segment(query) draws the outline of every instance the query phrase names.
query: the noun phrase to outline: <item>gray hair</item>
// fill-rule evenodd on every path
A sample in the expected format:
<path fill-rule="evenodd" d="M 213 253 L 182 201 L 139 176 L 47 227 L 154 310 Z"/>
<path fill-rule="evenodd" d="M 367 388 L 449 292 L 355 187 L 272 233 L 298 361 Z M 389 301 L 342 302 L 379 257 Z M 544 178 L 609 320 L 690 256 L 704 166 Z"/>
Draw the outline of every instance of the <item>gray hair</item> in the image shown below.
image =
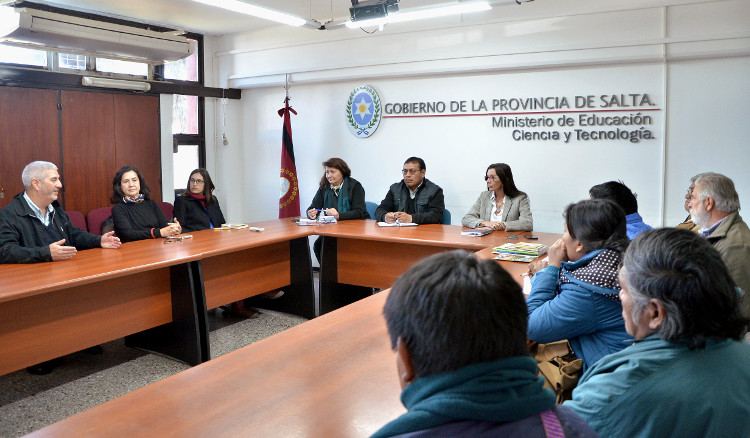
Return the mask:
<path fill-rule="evenodd" d="M 741 297 L 730 274 L 719 253 L 708 241 L 697 234 L 686 230 L 665 228 L 643 232 L 631 242 L 624 257 L 622 278 L 625 282 L 632 299 L 631 317 L 635 323 L 640 320 L 640 316 L 650 300 L 656 299 L 663 305 L 665 313 L 662 324 L 656 331 L 663 340 L 685 342 L 692 348 L 702 348 L 709 338 L 740 339 L 749 320 L 742 314 L 740 305 Z"/>
<path fill-rule="evenodd" d="M 56 170 L 58 169 L 56 165 L 50 162 L 44 161 L 36 161 L 27 165 L 22 172 L 22 181 L 25 189 L 28 190 L 31 186 L 32 179 L 36 179 L 42 182 L 46 176 L 46 171 L 51 170 Z"/>
<path fill-rule="evenodd" d="M 701 189 L 698 193 L 701 202 L 709 196 L 713 199 L 716 207 L 720 212 L 731 213 L 740 210 L 740 201 L 733 182 L 730 178 L 720 174 L 711 172 L 707 172 L 698 175 L 695 181 L 696 189 L 701 185 Z"/>

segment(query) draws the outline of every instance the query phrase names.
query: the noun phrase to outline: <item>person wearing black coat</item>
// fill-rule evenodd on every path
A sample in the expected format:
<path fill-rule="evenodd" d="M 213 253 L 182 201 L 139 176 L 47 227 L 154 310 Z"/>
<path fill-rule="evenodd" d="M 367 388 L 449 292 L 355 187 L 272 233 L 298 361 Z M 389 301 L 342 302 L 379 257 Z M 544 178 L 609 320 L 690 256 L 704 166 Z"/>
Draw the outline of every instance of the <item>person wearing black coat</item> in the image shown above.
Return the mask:
<path fill-rule="evenodd" d="M 124 166 L 118 171 L 113 179 L 113 194 L 110 201 L 114 204 L 112 214 L 115 231 L 123 242 L 174 236 L 182 232 L 181 227 L 178 221 L 171 222 L 166 218 L 156 202 L 150 199 L 150 190 L 139 170 L 131 166 Z"/>
<path fill-rule="evenodd" d="M 189 178 L 187 188 L 180 196 L 176 197 L 174 205 L 174 215 L 181 225 L 184 232 L 188 232 L 221 227 L 226 221 L 219 205 L 218 199 L 212 194 L 215 187 L 207 170 L 201 168 L 193 170 Z"/>
<path fill-rule="evenodd" d="M 173 214 L 176 222 L 180 223 L 184 232 L 197 231 L 221 227 L 226 222 L 217 199 L 213 194 L 215 187 L 207 170 L 199 168 L 192 171 L 189 177 L 186 190 L 175 199 Z M 233 316 L 249 318 L 257 318 L 261 312 L 245 306 L 244 300 L 231 303 L 229 313 Z M 272 291 L 262 295 L 268 298 L 277 298 L 283 296 L 283 291 Z"/>
<path fill-rule="evenodd" d="M 324 174 L 319 183 L 319 187 L 307 211 L 308 218 L 315 219 L 321 210 L 328 216 L 332 216 L 337 220 L 370 219 L 365 203 L 365 191 L 363 187 L 358 181 L 351 177 L 351 171 L 345 161 L 339 158 L 332 158 L 322 163 L 325 170 Z M 313 248 L 316 258 L 320 261 L 321 248 L 322 242 L 320 236 L 314 243 Z"/>
<path fill-rule="evenodd" d="M 120 240 L 111 233 L 99 236 L 74 227 L 57 199 L 62 186 L 57 168 L 52 162 L 36 161 L 26 166 L 22 174 L 25 191 L 19 194 L 4 208 L 0 212 L 0 263 L 32 263 L 65 260 L 74 256 L 78 250 L 97 248 L 119 248 Z"/>
<path fill-rule="evenodd" d="M 78 250 L 97 248 L 117 249 L 122 244 L 112 231 L 101 236 L 89 233 L 74 226 L 58 201 L 58 196 L 63 187 L 55 164 L 44 161 L 36 161 L 27 165 L 22 172 L 22 179 L 25 191 L 19 194 L 5 207 L 0 212 L 0 263 L 25 263 L 52 262 L 70 259 L 76 255 Z M 59 362 L 57 358 L 27 368 L 28 373 L 40 375 L 50 373 Z M 101 346 L 94 346 L 85 351 L 99 355 L 103 350 Z"/>

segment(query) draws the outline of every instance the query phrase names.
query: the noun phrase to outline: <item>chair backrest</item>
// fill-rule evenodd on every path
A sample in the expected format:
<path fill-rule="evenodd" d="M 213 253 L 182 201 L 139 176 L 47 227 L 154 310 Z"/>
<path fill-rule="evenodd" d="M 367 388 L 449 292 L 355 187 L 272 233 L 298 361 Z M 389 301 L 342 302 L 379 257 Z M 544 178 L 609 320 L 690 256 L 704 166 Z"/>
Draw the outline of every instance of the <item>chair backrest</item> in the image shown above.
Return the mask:
<path fill-rule="evenodd" d="M 82 213 L 78 211 L 66 211 L 66 213 L 70 219 L 73 226 L 80 229 L 84 231 L 88 231 L 86 221 Z"/>
<path fill-rule="evenodd" d="M 449 210 L 448 209 L 444 209 L 443 218 L 442 224 L 449 225 L 451 224 L 451 214 Z"/>
<path fill-rule="evenodd" d="M 173 206 L 171 203 L 167 202 L 158 202 L 158 204 L 160 208 L 164 214 L 167 219 L 168 222 L 171 222 L 173 218 Z"/>
<path fill-rule="evenodd" d="M 376 210 L 378 206 L 379 205 L 373 202 L 366 201 L 365 203 L 366 205 L 366 209 L 370 217 L 370 219 L 376 219 L 375 216 L 375 210 Z"/>
<path fill-rule="evenodd" d="M 107 206 L 109 207 L 104 207 L 95 209 L 90 211 L 87 216 L 88 228 L 89 232 L 96 234 L 102 234 L 101 232 L 102 224 L 106 219 L 112 215 L 112 206 Z"/>

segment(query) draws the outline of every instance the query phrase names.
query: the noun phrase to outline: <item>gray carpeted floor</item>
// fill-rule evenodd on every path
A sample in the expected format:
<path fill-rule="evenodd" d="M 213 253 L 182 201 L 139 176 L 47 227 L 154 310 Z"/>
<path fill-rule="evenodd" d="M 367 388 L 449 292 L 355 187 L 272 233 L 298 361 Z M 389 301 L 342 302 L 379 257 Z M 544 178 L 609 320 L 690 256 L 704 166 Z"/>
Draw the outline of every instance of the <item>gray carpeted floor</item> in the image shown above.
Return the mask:
<path fill-rule="evenodd" d="M 51 374 L 43 376 L 32 375 L 23 370 L 0 377 L 0 437 L 7 438 L 21 436 L 82 411 L 189 368 L 187 364 L 155 354 L 126 347 L 122 338 L 103 345 L 104 353 L 100 355 L 93 355 L 80 352 L 61 358 L 61 364 Z M 307 320 L 293 315 L 264 310 L 258 319 L 246 319 L 224 317 L 220 311 L 209 311 L 211 357 L 216 357 L 277 333 Z"/>

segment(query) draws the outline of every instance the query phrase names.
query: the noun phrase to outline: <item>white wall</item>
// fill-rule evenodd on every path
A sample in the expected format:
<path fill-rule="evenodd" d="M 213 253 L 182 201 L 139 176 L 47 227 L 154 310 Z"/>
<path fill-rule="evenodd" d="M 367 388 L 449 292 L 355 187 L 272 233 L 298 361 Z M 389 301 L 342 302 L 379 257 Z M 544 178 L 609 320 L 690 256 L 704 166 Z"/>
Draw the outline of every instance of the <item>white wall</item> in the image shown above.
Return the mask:
<path fill-rule="evenodd" d="M 734 178 L 743 205 L 750 205 L 750 178 L 747 171 L 750 103 L 750 1 L 672 1 L 673 6 L 604 11 L 594 9 L 613 2 L 565 1 L 566 10 L 533 6 L 539 18 L 498 19 L 472 23 L 446 21 L 441 29 L 394 27 L 370 37 L 354 31 L 317 32 L 281 29 L 221 38 L 215 42 L 215 85 L 245 87 L 242 100 L 228 102 L 226 124 L 228 147 L 216 142 L 207 149 L 216 167 L 228 221 L 255 221 L 277 217 L 281 122 L 276 112 L 283 105 L 284 91 L 281 85 L 285 73 L 290 73 L 292 105 L 299 113 L 292 122 L 303 209 L 308 205 L 322 173 L 321 161 L 337 155 L 345 159 L 367 191 L 367 199 L 378 203 L 391 183 L 399 179 L 402 160 L 411 155 L 421 156 L 427 161 L 428 177 L 442 186 L 456 225 L 484 187 L 481 177 L 488 163 L 502 161 L 511 165 L 518 186 L 530 195 L 537 231 L 560 232 L 562 209 L 567 203 L 586 198 L 591 184 L 620 178 L 639 194 L 640 211 L 648 223 L 671 225 L 683 220 L 682 197 L 691 175 L 711 169 Z M 377 132 L 367 140 L 357 139 L 347 131 L 344 110 L 350 91 L 359 84 L 373 85 L 384 102 L 579 95 L 590 94 L 648 93 L 662 111 L 654 113 L 656 140 L 633 143 L 626 141 L 571 142 L 513 141 L 507 129 L 493 128 L 489 116 L 383 120 Z M 215 138 L 220 138 L 221 114 L 214 116 Z"/>

